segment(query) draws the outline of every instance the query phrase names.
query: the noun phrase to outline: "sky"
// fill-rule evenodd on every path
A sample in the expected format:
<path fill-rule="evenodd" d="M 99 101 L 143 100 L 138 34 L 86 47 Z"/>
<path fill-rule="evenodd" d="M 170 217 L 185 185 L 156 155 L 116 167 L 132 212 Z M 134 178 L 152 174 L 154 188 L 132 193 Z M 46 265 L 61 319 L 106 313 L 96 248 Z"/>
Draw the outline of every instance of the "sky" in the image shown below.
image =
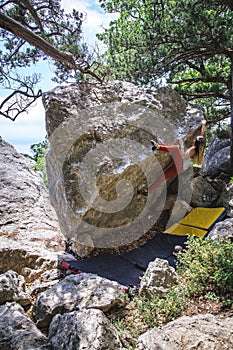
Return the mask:
<path fill-rule="evenodd" d="M 4 117 L 0 117 L 0 136 L 6 141 L 13 145 L 18 152 L 31 154 L 30 145 L 43 141 L 46 135 L 45 122 L 45 111 L 41 99 L 38 99 L 34 106 L 28 110 L 28 113 L 21 114 L 14 122 Z M 66 12 L 71 12 L 73 8 L 85 14 L 87 18 L 83 24 L 84 40 L 90 47 L 96 41 L 95 34 L 101 32 L 102 27 L 107 27 L 110 20 L 116 16 L 110 14 L 106 14 L 100 7 L 97 0 L 62 0 L 61 3 Z M 40 62 L 34 67 L 30 68 L 29 73 L 35 72 L 40 73 L 42 77 L 39 88 L 44 92 L 48 91 L 54 88 L 57 85 L 50 80 L 53 75 L 53 65 L 46 62 Z M 6 93 L 0 89 L 0 102 Z"/>

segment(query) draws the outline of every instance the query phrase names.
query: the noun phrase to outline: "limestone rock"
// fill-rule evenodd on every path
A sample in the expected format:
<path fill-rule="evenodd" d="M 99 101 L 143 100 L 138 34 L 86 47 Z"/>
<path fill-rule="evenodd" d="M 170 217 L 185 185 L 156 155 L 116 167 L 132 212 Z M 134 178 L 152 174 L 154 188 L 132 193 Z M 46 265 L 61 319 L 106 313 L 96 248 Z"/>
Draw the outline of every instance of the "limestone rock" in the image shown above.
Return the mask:
<path fill-rule="evenodd" d="M 24 277 L 17 274 L 16 272 L 10 270 L 4 274 L 0 274 L 0 304 L 4 304 L 6 302 L 10 302 L 14 301 L 19 303 L 22 306 L 28 305 L 31 303 L 31 299 L 26 287 L 26 285 Z"/>
<path fill-rule="evenodd" d="M 220 196 L 217 204 L 218 206 L 222 206 L 226 208 L 227 212 L 227 216 L 232 217 L 233 217 L 233 183 L 231 182 L 225 186 Z"/>
<path fill-rule="evenodd" d="M 193 208 L 186 202 L 182 200 L 176 199 L 175 201 L 175 205 L 171 210 L 170 218 L 168 223 L 167 226 L 168 227 L 169 227 L 178 222 L 184 217 L 183 213 L 188 214 Z M 163 208 L 166 209 L 166 207 Z M 174 200 L 173 203 L 174 205 Z"/>
<path fill-rule="evenodd" d="M 33 313 L 34 318 L 38 327 L 47 327 L 55 314 L 60 313 L 69 312 L 86 308 L 93 308 L 100 309 L 104 311 L 107 311 L 113 307 L 123 305 L 127 298 L 124 287 L 117 283 L 98 276 L 96 275 L 83 273 L 79 275 L 72 275 L 68 276 L 48 290 L 39 294 L 34 304 Z"/>
<path fill-rule="evenodd" d="M 0 272 L 4 272 L 11 269 L 24 276 L 27 282 L 30 282 L 38 278 L 41 274 L 47 270 L 56 268 L 58 263 L 57 254 L 48 250 L 44 249 L 36 244 L 36 245 L 31 244 L 25 241 L 25 245 L 24 243 L 15 241 L 6 237 L 1 237 L 0 242 Z"/>
<path fill-rule="evenodd" d="M 211 143 L 205 156 L 204 163 L 201 174 L 193 179 L 193 189 L 191 202 L 191 206 L 196 207 L 204 207 L 223 206 L 223 192 L 229 180 L 231 170 L 230 167 L 230 139 L 221 139 L 215 138 Z"/>
<path fill-rule="evenodd" d="M 147 332 L 139 337 L 137 345 L 137 350 L 191 350 L 195 349 L 222 350 L 224 349 L 229 350 L 233 348 L 233 317 L 226 318 L 222 318 L 209 314 L 204 315 L 199 315 L 191 317 L 184 316 L 173 321 L 159 328 L 155 328 Z"/>
<path fill-rule="evenodd" d="M 0 316 L 1 320 L 0 325 L 0 345 L 1 349 L 5 350 L 9 349 L 13 350 L 17 350 L 21 349 L 26 350 L 52 350 L 52 348 L 49 344 L 48 340 L 39 330 L 26 314 L 23 309 L 20 305 L 14 302 L 15 303 L 7 303 L 4 305 L 0 306 Z"/>
<path fill-rule="evenodd" d="M 169 265 L 167 260 L 157 258 L 152 262 L 150 262 L 146 271 L 141 281 L 139 291 L 140 294 L 148 295 L 156 293 L 161 294 L 167 291 L 169 287 L 176 285 L 178 282 L 178 276 L 174 268 Z"/>
<path fill-rule="evenodd" d="M 34 171 L 32 161 L 16 152 L 17 151 L 0 137 L 0 176 L 1 176 L 0 189 L 0 274 L 11 269 L 31 280 L 39 275 L 44 269 L 55 267 L 56 261 L 56 253 L 65 250 L 64 237 L 60 231 L 55 211 L 50 203 L 48 192 L 39 173 Z"/>
<path fill-rule="evenodd" d="M 49 338 L 54 350 L 79 350 L 83 349 L 94 350 L 102 350 L 106 349 L 111 350 L 120 350 L 122 347 L 117 331 L 102 311 L 91 309 L 89 310 L 76 311 L 62 315 L 56 315 L 52 321 L 49 330 Z"/>
<path fill-rule="evenodd" d="M 230 173 L 231 175 L 230 160 L 230 140 L 228 139 L 221 139 L 215 138 L 211 143 L 205 156 L 204 170 L 205 176 L 212 178 L 229 179 Z"/>
<path fill-rule="evenodd" d="M 104 84 L 75 84 L 68 86 L 58 87 L 43 95 L 43 101 L 46 111 L 46 126 L 51 146 L 47 159 L 47 165 L 51 200 L 57 213 L 62 231 L 69 241 L 74 252 L 80 256 L 88 256 L 94 249 L 113 250 L 131 247 L 133 243 L 143 236 L 155 225 L 161 214 L 166 198 L 166 182 L 146 198 L 137 195 L 137 190 L 153 183 L 171 162 L 170 156 L 164 152 L 151 152 L 150 139 L 159 139 L 166 144 L 177 144 L 177 138 L 186 138 L 188 146 L 199 131 L 203 116 L 200 109 L 189 106 L 176 92 L 170 89 L 140 88 L 130 83 L 118 82 L 111 82 Z M 178 198 L 189 203 L 191 192 L 185 188 L 190 183 L 182 177 L 181 181 L 182 185 L 178 187 Z"/>
<path fill-rule="evenodd" d="M 218 222 L 210 232 L 208 235 L 208 237 L 214 240 L 220 238 L 229 238 L 233 240 L 233 218 L 228 218 L 230 219 L 226 219 L 223 221 Z"/>
<path fill-rule="evenodd" d="M 214 188 L 210 182 L 208 182 L 208 179 L 202 176 L 198 176 L 193 179 L 193 190 L 192 194 L 191 203 L 190 203 L 192 207 L 212 207 L 218 201 L 221 191 L 218 190 Z"/>

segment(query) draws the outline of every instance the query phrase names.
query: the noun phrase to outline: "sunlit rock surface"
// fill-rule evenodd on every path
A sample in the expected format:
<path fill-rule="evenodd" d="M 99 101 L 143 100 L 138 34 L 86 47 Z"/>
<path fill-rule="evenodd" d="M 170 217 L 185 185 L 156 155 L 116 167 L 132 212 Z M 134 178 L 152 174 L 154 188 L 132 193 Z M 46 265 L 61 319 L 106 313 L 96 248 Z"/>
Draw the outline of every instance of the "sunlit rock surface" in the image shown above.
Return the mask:
<path fill-rule="evenodd" d="M 20 154 L 10 145 L 0 137 L 0 238 L 0 273 L 3 273 L 11 269 L 24 276 L 27 281 L 31 281 L 37 278 L 46 270 L 57 266 L 57 253 L 65 250 L 65 240 L 60 230 L 54 209 L 50 204 L 48 192 L 39 173 L 33 170 L 34 165 L 32 161 Z"/>

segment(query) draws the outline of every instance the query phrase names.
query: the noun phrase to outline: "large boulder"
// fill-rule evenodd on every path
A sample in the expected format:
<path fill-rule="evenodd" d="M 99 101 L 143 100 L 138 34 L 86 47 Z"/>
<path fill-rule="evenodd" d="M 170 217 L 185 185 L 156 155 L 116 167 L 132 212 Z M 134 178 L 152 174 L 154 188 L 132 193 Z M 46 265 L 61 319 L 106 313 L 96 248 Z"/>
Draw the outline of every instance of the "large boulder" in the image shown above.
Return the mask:
<path fill-rule="evenodd" d="M 151 152 L 150 139 L 157 139 L 165 144 L 177 144 L 178 138 L 184 138 L 187 146 L 191 145 L 193 139 L 200 131 L 201 121 L 203 117 L 201 110 L 190 106 L 173 90 L 166 88 L 159 89 L 140 88 L 130 83 L 116 82 L 101 84 L 76 84 L 58 87 L 43 95 L 43 101 L 46 111 L 46 126 L 51 146 L 47 159 L 47 165 L 51 200 L 57 213 L 62 231 L 69 241 L 73 251 L 80 256 L 89 255 L 94 249 L 118 251 L 122 248 L 130 248 L 133 243 L 146 234 L 157 222 L 162 212 L 166 199 L 167 191 L 165 182 L 146 198 L 137 194 L 137 189 L 152 184 L 163 171 L 171 163 L 171 157 L 165 152 Z M 189 202 L 191 194 L 189 177 L 185 177 L 186 173 L 181 176 L 176 189 L 177 199 Z"/>
<path fill-rule="evenodd" d="M 233 349 L 233 343 L 232 329 L 233 325 L 233 317 L 225 318 L 221 318 L 210 314 L 202 315 L 201 314 L 193 317 L 184 316 L 173 321 L 159 328 L 155 328 L 147 332 L 139 337 L 137 346 L 137 350 L 173 350 L 214 349 Z"/>
<path fill-rule="evenodd" d="M 33 170 L 34 163 L 29 159 L 20 154 L 10 145 L 0 137 L 0 176 L 1 176 L 0 189 L 0 273 L 3 273 L 11 269 L 24 276 L 28 281 L 37 278 L 46 269 L 54 268 L 57 264 L 57 253 L 65 250 L 65 240 L 60 230 L 55 212 L 50 203 L 48 191 L 43 182 L 41 175 Z"/>

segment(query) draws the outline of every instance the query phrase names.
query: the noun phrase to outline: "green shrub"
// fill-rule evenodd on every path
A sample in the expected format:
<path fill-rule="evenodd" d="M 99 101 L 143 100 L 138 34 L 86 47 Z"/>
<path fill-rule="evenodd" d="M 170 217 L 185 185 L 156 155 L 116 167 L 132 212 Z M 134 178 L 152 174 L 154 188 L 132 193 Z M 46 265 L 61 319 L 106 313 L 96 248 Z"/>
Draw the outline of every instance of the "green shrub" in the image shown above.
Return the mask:
<path fill-rule="evenodd" d="M 48 180 L 46 166 L 46 154 L 45 154 L 42 156 L 37 158 L 36 163 L 34 167 L 34 170 L 39 171 L 42 173 L 44 183 L 48 188 Z"/>
<path fill-rule="evenodd" d="M 179 259 L 180 265 L 177 272 L 185 279 L 185 282 L 191 294 L 197 294 L 201 292 L 213 292 L 218 297 L 220 297 L 224 301 L 225 296 L 232 295 L 233 289 L 233 244 L 230 239 L 221 239 L 217 240 L 194 238 L 190 238 L 188 241 L 188 248 L 181 254 L 179 254 Z"/>
<path fill-rule="evenodd" d="M 39 171 L 42 173 L 43 179 L 46 186 L 48 186 L 48 182 L 46 166 L 46 156 L 49 146 L 48 137 L 46 136 L 44 141 L 40 142 L 36 144 L 31 145 L 30 150 L 31 148 L 32 154 L 32 156 L 27 154 L 24 154 L 24 156 L 28 157 L 33 160 L 35 161 L 34 170 Z"/>
<path fill-rule="evenodd" d="M 189 300 L 189 292 L 186 286 L 181 284 L 176 286 L 171 287 L 167 292 L 160 296 L 156 293 L 149 298 L 139 296 L 135 299 L 137 307 L 140 313 L 143 320 L 149 328 L 151 328 L 160 324 L 168 322 L 180 316 L 183 311 L 187 308 Z"/>

